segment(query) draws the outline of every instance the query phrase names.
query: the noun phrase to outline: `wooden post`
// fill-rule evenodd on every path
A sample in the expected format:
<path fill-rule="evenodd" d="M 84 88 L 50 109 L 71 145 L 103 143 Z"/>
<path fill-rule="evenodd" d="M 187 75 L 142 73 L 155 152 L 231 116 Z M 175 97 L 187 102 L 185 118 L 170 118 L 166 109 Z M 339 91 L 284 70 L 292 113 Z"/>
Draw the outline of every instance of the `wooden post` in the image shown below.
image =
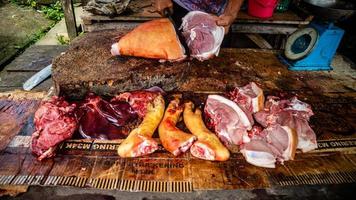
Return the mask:
<path fill-rule="evenodd" d="M 68 35 L 71 41 L 72 40 L 78 35 L 77 30 L 75 17 L 73 5 L 73 1 L 71 0 L 62 0 L 62 5 L 64 12 L 65 21 L 68 34 Z"/>

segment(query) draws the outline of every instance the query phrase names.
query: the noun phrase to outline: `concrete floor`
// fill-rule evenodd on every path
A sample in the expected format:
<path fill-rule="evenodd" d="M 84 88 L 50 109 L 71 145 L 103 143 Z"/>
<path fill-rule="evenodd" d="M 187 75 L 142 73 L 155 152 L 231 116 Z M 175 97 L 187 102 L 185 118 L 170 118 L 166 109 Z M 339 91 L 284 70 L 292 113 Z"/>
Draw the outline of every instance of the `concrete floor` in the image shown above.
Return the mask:
<path fill-rule="evenodd" d="M 0 5 L 0 27 L 5 27 L 10 25 L 15 20 L 19 20 L 15 27 L 8 30 L 4 29 L 0 29 L 0 65 L 1 67 L 1 60 L 3 55 L 8 55 L 7 61 L 8 60 L 20 53 L 20 55 L 5 66 L 0 70 L 0 91 L 4 91 L 10 89 L 22 89 L 22 84 L 35 73 L 46 66 L 51 63 L 51 60 L 65 50 L 67 45 L 61 45 L 58 41 L 57 37 L 61 35 L 68 39 L 67 31 L 64 18 L 53 26 L 45 35 L 34 44 L 24 50 L 13 47 L 19 44 L 27 44 L 29 35 L 33 34 L 36 29 L 39 29 L 39 25 L 46 27 L 49 26 L 50 21 L 44 18 L 41 13 L 37 13 L 31 8 L 21 7 L 10 4 L 5 4 L 2 8 Z M 18 68 L 18 66 L 22 66 L 28 69 L 22 72 L 23 76 L 19 77 L 13 77 L 10 71 L 14 68 Z M 80 17 L 83 11 L 82 7 L 75 5 L 74 9 L 77 25 L 79 28 L 81 21 Z M 52 81 L 49 77 L 41 86 L 34 89 L 44 90 L 48 90 L 51 85 Z M 5 15 L 8 15 L 12 13 L 17 13 L 12 16 L 10 20 L 6 18 L 1 18 L 4 10 L 11 12 Z M 26 22 L 27 17 L 31 17 L 31 20 L 27 20 L 28 24 L 24 27 L 21 23 Z M 7 40 L 9 36 L 14 36 L 17 40 Z"/>
<path fill-rule="evenodd" d="M 10 63 L 12 59 L 23 52 L 38 34 L 47 29 L 54 23 L 53 21 L 46 19 L 44 15 L 29 7 L 23 7 L 9 3 L 0 4 L 0 27 L 2 27 L 0 30 L 0 70 L 6 65 Z M 33 45 L 61 45 L 56 37 L 61 36 L 68 38 L 67 31 L 64 18 L 56 24 L 40 39 Z M 76 3 L 74 9 L 77 25 L 79 28 L 81 21 L 80 17 L 83 12 L 83 8 Z"/>
<path fill-rule="evenodd" d="M 0 4 L 0 66 L 0 70 L 3 65 L 7 64 L 10 60 L 28 46 L 30 42 L 34 40 L 35 37 L 43 31 L 49 28 L 53 22 L 45 18 L 42 14 L 37 12 L 33 9 L 28 7 L 22 7 L 9 3 Z"/>
<path fill-rule="evenodd" d="M 57 38 L 58 36 L 62 36 L 66 38 L 68 38 L 67 30 L 64 18 L 56 24 L 45 36 L 35 43 L 35 45 L 60 45 Z M 75 6 L 74 9 L 76 19 L 77 27 L 79 27 L 81 22 L 81 20 L 80 16 L 81 16 L 83 12 L 83 8 L 80 6 Z"/>

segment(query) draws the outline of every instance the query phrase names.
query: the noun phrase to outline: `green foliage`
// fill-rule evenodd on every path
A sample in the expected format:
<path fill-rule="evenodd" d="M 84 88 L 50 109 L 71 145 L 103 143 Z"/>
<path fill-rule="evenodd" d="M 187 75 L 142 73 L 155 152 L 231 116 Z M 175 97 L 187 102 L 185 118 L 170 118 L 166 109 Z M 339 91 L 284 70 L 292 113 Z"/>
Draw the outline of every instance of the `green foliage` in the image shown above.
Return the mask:
<path fill-rule="evenodd" d="M 64 13 L 62 7 L 62 5 L 60 1 L 58 1 L 54 4 L 49 5 L 51 6 L 43 6 L 41 7 L 41 11 L 45 14 L 47 18 L 55 21 L 59 21 L 64 17 Z"/>
<path fill-rule="evenodd" d="M 34 8 L 37 6 L 37 2 L 34 0 L 27 0 L 30 6 Z"/>
<path fill-rule="evenodd" d="M 56 1 L 56 3 L 48 5 L 49 6 L 43 5 L 41 5 L 37 4 L 37 0 L 10 0 L 10 2 L 14 4 L 32 7 L 32 8 L 37 9 L 45 14 L 46 18 L 47 18 L 54 21 L 59 21 L 64 17 L 64 13 L 62 7 L 61 1 L 60 0 Z"/>
<path fill-rule="evenodd" d="M 57 35 L 56 38 L 58 42 L 62 45 L 66 45 L 69 44 L 70 41 L 68 37 L 66 37 L 63 35 Z"/>
<path fill-rule="evenodd" d="M 23 3 L 19 2 L 22 0 L 10 0 L 10 2 L 14 4 L 21 5 Z"/>
<path fill-rule="evenodd" d="M 29 6 L 33 8 L 36 8 L 37 7 L 37 3 L 36 0 L 10 0 L 11 3 L 18 5 Z"/>
<path fill-rule="evenodd" d="M 47 30 L 41 30 L 37 31 L 33 36 L 32 34 L 31 41 L 34 43 L 44 36 L 46 34 Z"/>

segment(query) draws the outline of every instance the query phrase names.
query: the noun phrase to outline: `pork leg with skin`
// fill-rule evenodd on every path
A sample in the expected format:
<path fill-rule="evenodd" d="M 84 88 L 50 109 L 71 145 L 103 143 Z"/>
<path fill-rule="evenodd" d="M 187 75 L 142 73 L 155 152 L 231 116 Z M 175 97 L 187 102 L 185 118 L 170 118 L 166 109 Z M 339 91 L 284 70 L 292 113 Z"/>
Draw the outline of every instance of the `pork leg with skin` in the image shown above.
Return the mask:
<path fill-rule="evenodd" d="M 192 134 L 196 136 L 198 140 L 191 146 L 190 151 L 192 155 L 198 158 L 207 160 L 224 161 L 228 160 L 230 156 L 228 149 L 221 143 L 218 137 L 207 128 L 204 123 L 202 118 L 202 114 L 201 110 L 197 108 L 194 113 L 193 108 L 193 102 L 187 102 L 184 109 L 183 116 L 184 122 L 186 126 Z"/>
<path fill-rule="evenodd" d="M 176 123 L 178 122 L 181 115 L 183 111 L 183 107 L 179 105 L 180 101 L 180 97 L 176 96 L 175 99 L 170 102 L 166 110 L 163 118 L 158 130 L 160 139 L 162 144 L 165 149 L 171 153 L 176 156 L 187 151 L 191 146 L 196 139 L 196 137 L 181 130 L 176 127 Z"/>
<path fill-rule="evenodd" d="M 158 149 L 158 145 L 156 141 L 151 137 L 158 126 L 164 114 L 165 104 L 163 96 L 159 94 L 153 100 L 153 101 L 148 103 L 146 113 L 140 125 L 136 128 L 131 131 L 129 135 L 120 145 L 117 151 L 120 157 L 137 157 L 153 153 L 155 151 Z"/>
<path fill-rule="evenodd" d="M 178 38 L 176 32 L 172 23 L 166 18 L 162 18 L 146 22 L 141 24 L 124 36 L 116 43 L 113 44 L 111 48 L 111 55 L 120 55 L 133 56 L 147 58 L 166 60 L 171 61 L 178 61 L 183 60 L 186 56 L 185 51 Z"/>

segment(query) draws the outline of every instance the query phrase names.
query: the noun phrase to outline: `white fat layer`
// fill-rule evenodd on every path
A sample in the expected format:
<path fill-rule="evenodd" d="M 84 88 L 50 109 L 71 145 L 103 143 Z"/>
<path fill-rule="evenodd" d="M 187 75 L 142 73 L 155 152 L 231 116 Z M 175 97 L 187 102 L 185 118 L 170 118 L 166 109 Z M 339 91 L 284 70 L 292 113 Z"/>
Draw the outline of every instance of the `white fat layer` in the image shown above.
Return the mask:
<path fill-rule="evenodd" d="M 245 158 L 247 162 L 253 165 L 260 167 L 271 168 L 275 168 L 276 157 L 275 157 L 271 154 L 266 152 L 256 151 L 252 151 L 244 149 L 242 149 L 241 152 Z"/>
<path fill-rule="evenodd" d="M 306 139 L 302 137 L 298 137 L 298 142 L 297 149 L 303 150 L 301 151 L 304 153 L 310 151 L 311 151 L 317 148 L 317 143 L 315 143 L 312 141 L 308 139 Z"/>
<path fill-rule="evenodd" d="M 292 104 L 294 105 L 290 108 L 293 110 L 299 111 L 303 111 L 307 110 L 307 106 L 302 104 Z"/>
<path fill-rule="evenodd" d="M 191 148 L 191 154 L 196 157 L 201 159 L 210 160 L 215 160 L 215 153 L 209 148 L 204 144 L 199 142 L 197 142 L 193 144 Z M 204 155 L 201 157 L 199 153 L 196 153 L 196 148 L 198 147 L 202 149 L 204 149 Z"/>
<path fill-rule="evenodd" d="M 252 101 L 252 108 L 253 108 L 252 112 L 255 113 L 260 111 L 261 110 L 259 105 L 260 105 L 258 96 L 257 98 L 253 98 Z"/>
<path fill-rule="evenodd" d="M 293 146 L 292 148 L 293 140 L 292 142 L 293 137 L 293 133 L 291 129 L 289 127 L 285 126 L 280 126 L 287 132 L 288 136 L 288 145 L 287 149 L 283 152 L 282 156 L 285 161 L 290 160 L 293 149 L 292 150 Z"/>
<path fill-rule="evenodd" d="M 257 94 L 257 97 L 252 99 L 252 101 L 253 113 L 260 112 L 258 111 L 262 110 L 264 101 L 263 90 L 257 86 L 253 81 L 251 84 L 252 85 L 252 89 L 255 94 Z"/>
<path fill-rule="evenodd" d="M 222 137 L 227 140 L 227 142 L 231 144 L 232 142 L 231 138 L 230 137 L 228 132 L 227 131 L 226 132 L 224 128 L 222 131 L 218 132 L 218 134 L 221 138 Z"/>
<path fill-rule="evenodd" d="M 191 146 L 196 139 L 196 137 L 194 136 L 192 137 L 188 140 L 183 143 L 179 148 L 174 151 L 173 152 L 172 154 L 176 156 L 187 151 Z"/>
<path fill-rule="evenodd" d="M 247 130 L 251 130 L 252 129 L 252 125 L 249 120 L 247 116 L 244 112 L 237 104 L 230 100 L 218 95 L 210 95 L 207 97 L 223 103 L 229 106 L 230 107 L 237 113 L 243 124 Z"/>
<path fill-rule="evenodd" d="M 188 19 L 192 17 L 193 15 L 198 14 L 207 14 L 207 13 L 200 11 L 191 11 L 182 18 L 182 23 L 180 28 L 178 29 L 187 30 L 188 24 Z"/>
<path fill-rule="evenodd" d="M 194 29 L 196 28 L 193 28 L 190 33 L 191 33 L 190 36 L 191 41 L 193 41 L 196 37 L 196 33 Z"/>
<path fill-rule="evenodd" d="M 120 55 L 120 48 L 118 43 L 114 43 L 113 45 L 112 43 L 111 50 L 111 54 L 115 56 L 116 55 Z"/>
<path fill-rule="evenodd" d="M 141 139 L 145 140 L 139 145 L 138 150 L 137 152 L 132 152 L 133 156 L 131 157 L 134 157 L 146 155 L 152 153 L 157 150 L 157 145 L 144 138 Z M 155 147 L 153 148 L 152 149 L 152 150 L 148 152 L 144 152 L 144 151 L 146 147 Z"/>
<path fill-rule="evenodd" d="M 292 107 L 286 109 L 289 110 L 304 111 L 308 111 L 308 104 L 305 103 L 295 98 L 292 101 Z"/>
<path fill-rule="evenodd" d="M 251 138 L 249 137 L 247 132 L 243 134 L 243 143 L 249 143 L 251 140 Z"/>

